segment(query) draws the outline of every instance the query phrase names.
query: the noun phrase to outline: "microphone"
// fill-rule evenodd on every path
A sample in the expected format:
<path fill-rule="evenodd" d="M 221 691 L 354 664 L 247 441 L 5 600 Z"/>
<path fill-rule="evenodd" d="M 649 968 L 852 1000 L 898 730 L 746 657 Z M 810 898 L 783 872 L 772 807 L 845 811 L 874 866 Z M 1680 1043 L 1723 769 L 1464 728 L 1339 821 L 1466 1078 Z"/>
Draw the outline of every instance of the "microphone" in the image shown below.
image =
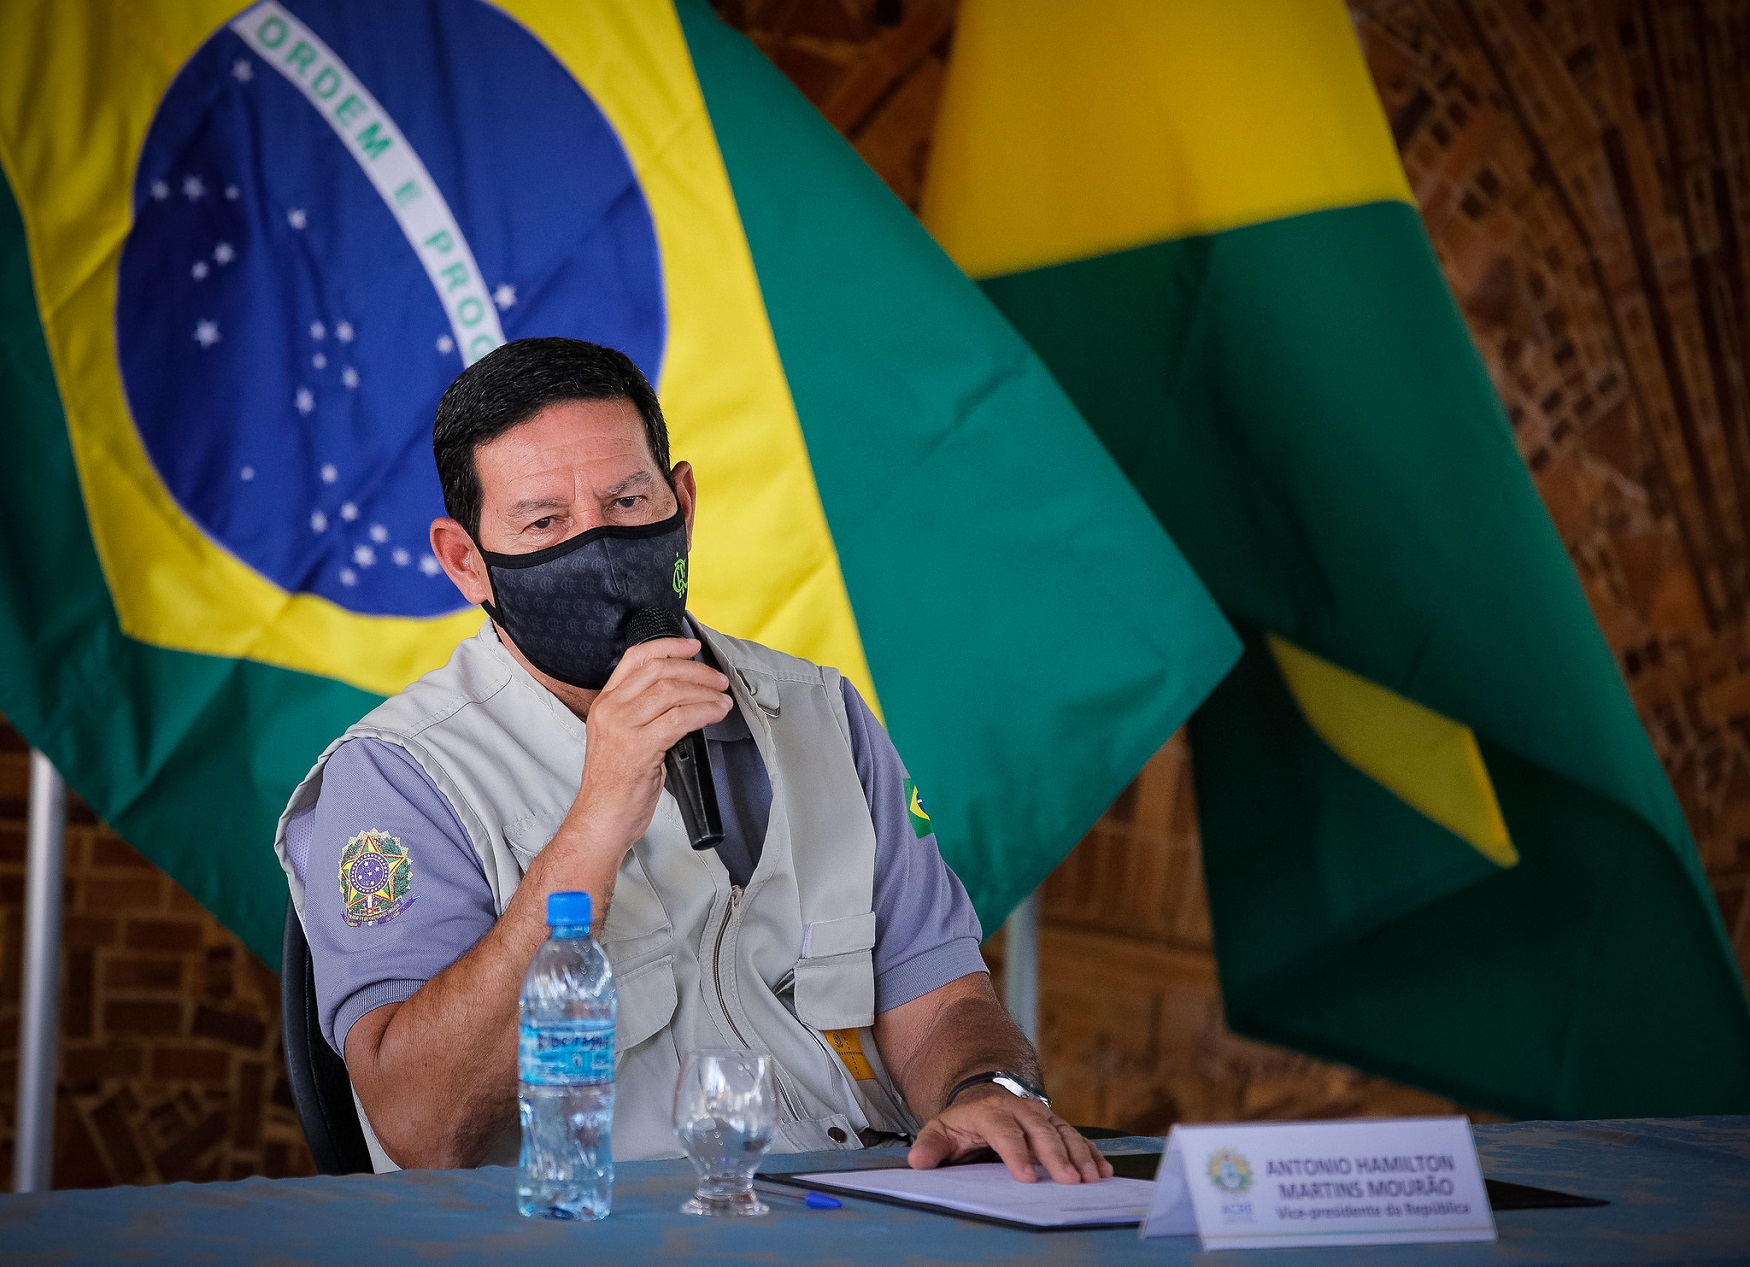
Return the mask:
<path fill-rule="evenodd" d="M 696 850 L 712 849 L 721 842 L 724 834 L 705 737 L 701 729 L 682 737 L 666 754 L 665 765 L 670 789 L 676 798 L 691 845 Z M 684 638 L 688 636 L 679 614 L 664 608 L 643 608 L 633 614 L 627 624 L 628 643 L 635 645 L 666 637 Z"/>

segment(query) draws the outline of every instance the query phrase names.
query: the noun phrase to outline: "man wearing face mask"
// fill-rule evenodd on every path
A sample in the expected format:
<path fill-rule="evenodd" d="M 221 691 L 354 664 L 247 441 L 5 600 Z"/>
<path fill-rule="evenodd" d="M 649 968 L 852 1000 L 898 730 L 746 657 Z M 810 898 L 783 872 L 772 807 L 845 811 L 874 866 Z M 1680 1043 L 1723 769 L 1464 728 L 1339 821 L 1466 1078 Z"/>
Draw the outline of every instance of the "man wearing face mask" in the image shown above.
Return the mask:
<path fill-rule="evenodd" d="M 377 1169 L 513 1163 L 517 1155 L 516 1036 L 520 978 L 545 934 L 546 895 L 585 889 L 619 985 L 613 1154 L 621 1160 L 679 1155 L 669 1111 L 681 1054 L 699 1047 L 753 1047 L 774 1056 L 780 1151 L 831 1149 L 914 1135 L 910 1164 L 925 1168 L 992 1148 L 1021 1180 L 1093 1181 L 1112 1172 L 1093 1148 L 1048 1108 L 1034 1052 L 997 1002 L 978 948 L 981 932 L 961 884 L 944 864 L 897 752 L 856 691 L 834 671 L 689 623 L 690 634 L 631 645 L 627 626 L 642 612 L 684 612 L 687 562 L 697 491 L 687 462 L 670 463 L 666 428 L 652 388 L 624 354 L 577 340 L 545 338 L 508 343 L 463 372 L 442 397 L 433 444 L 447 515 L 431 525 L 432 551 L 464 596 L 490 617 L 446 664 L 374 710 L 327 750 L 288 804 L 276 842 L 311 949 L 324 1035 L 345 1058 Z M 704 729 L 725 833 L 715 849 L 695 852 L 665 782 L 664 755 L 685 734 Z"/>

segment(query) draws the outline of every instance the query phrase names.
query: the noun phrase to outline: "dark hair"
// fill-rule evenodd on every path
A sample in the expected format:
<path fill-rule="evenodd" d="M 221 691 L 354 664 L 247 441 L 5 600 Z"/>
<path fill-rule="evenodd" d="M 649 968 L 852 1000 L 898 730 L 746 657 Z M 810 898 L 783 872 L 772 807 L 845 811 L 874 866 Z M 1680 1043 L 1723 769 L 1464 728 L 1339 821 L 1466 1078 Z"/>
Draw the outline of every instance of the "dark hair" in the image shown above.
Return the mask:
<path fill-rule="evenodd" d="M 446 512 L 477 538 L 483 497 L 475 460 L 476 449 L 529 419 L 552 404 L 573 400 L 629 400 L 640 414 L 651 453 L 665 479 L 670 475 L 668 431 L 655 392 L 635 363 L 619 350 L 571 338 L 543 337 L 514 340 L 497 348 L 459 374 L 445 391 L 437 408 L 433 431 L 433 449 Z"/>

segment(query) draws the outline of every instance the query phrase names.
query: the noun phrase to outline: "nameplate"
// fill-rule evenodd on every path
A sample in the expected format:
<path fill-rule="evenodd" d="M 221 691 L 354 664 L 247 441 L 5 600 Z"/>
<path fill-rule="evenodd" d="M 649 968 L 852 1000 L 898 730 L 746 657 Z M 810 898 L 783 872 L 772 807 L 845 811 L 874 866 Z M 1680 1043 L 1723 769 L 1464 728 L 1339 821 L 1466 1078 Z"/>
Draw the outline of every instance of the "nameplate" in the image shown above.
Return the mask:
<path fill-rule="evenodd" d="M 1204 1250 L 1289 1246 L 1394 1244 L 1495 1240 L 1496 1231 L 1468 1120 L 1462 1117 L 1179 1126 L 1172 1129 L 1158 1170 L 1153 1203 L 1140 1231 L 1143 1237 L 1199 1233 Z"/>

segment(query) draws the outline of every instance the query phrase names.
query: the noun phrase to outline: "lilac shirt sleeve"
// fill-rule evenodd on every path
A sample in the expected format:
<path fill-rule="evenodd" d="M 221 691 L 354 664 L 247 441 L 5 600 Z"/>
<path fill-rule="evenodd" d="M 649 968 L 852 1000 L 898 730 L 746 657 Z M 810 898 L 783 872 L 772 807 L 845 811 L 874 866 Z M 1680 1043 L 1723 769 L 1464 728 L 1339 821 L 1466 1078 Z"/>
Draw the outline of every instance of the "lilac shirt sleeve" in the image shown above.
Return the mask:
<path fill-rule="evenodd" d="M 876 1013 L 887 1011 L 967 974 L 989 971 L 979 950 L 983 929 L 962 883 L 942 859 L 933 833 L 918 838 L 911 824 L 905 788 L 908 774 L 889 736 L 848 679 L 841 679 L 854 759 L 876 834 L 873 905 L 878 923 L 874 956 Z"/>
<path fill-rule="evenodd" d="M 355 738 L 337 748 L 324 767 L 322 790 L 304 831 L 308 837 L 304 926 L 312 956 L 321 1024 L 325 1039 L 341 1054 L 352 1023 L 378 1006 L 403 1001 L 472 947 L 495 924 L 496 906 L 480 861 L 455 810 L 409 754 L 397 745 L 370 738 Z M 383 830 L 400 841 L 411 863 L 411 904 L 386 922 L 372 926 L 348 925 L 340 885 L 339 858 L 351 839 L 366 830 Z"/>

